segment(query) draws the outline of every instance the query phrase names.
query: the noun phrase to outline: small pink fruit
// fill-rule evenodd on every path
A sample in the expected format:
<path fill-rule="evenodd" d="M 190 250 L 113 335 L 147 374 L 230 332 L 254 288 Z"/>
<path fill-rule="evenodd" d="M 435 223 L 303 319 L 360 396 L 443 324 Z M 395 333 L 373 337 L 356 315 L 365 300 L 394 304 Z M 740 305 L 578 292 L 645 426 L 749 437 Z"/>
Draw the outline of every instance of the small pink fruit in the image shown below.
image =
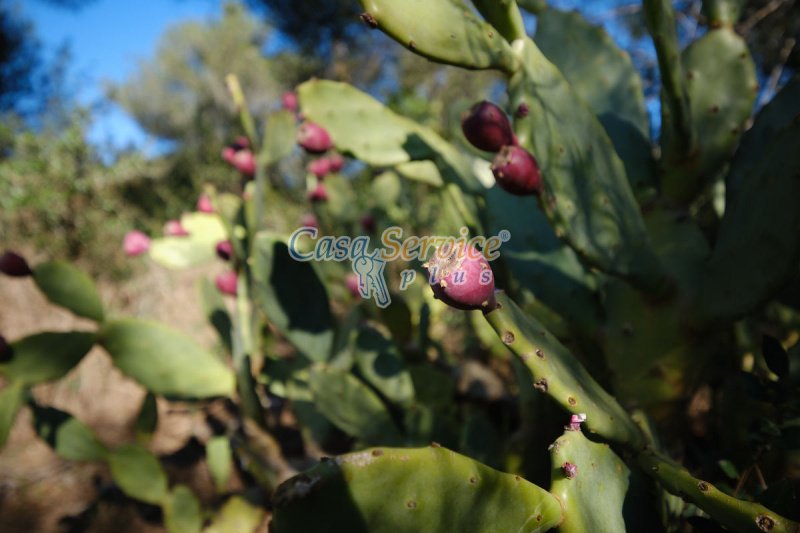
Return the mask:
<path fill-rule="evenodd" d="M 27 277 L 33 273 L 24 257 L 12 251 L 6 251 L 0 258 L 0 272 L 8 276 L 15 277 Z"/>
<path fill-rule="evenodd" d="M 508 192 L 517 195 L 539 195 L 542 190 L 542 183 L 540 170 L 537 162 L 533 155 L 520 146 L 505 146 L 496 156 L 491 166 L 492 171 L 499 186 Z"/>
<path fill-rule="evenodd" d="M 231 146 L 227 146 L 223 148 L 221 156 L 222 155 L 223 160 L 233 165 L 233 160 L 237 151 Z"/>
<path fill-rule="evenodd" d="M 361 226 L 364 231 L 371 234 L 375 232 L 376 228 L 376 220 L 374 216 L 370 214 L 367 214 L 362 217 L 360 221 Z"/>
<path fill-rule="evenodd" d="M 514 115 L 518 118 L 526 118 L 529 113 L 530 109 L 527 103 L 524 102 L 520 103 Z"/>
<path fill-rule="evenodd" d="M 218 257 L 226 261 L 230 260 L 233 255 L 233 251 L 232 244 L 229 240 L 225 240 L 217 243 L 216 248 L 216 253 Z"/>
<path fill-rule="evenodd" d="M 164 229 L 164 234 L 168 236 L 182 237 L 189 236 L 189 232 L 184 228 L 179 220 L 170 220 L 166 222 Z"/>
<path fill-rule="evenodd" d="M 298 101 L 296 93 L 292 91 L 287 91 L 283 93 L 281 99 L 283 108 L 289 111 L 293 112 L 297 112 L 298 108 Z"/>
<path fill-rule="evenodd" d="M 256 171 L 256 161 L 253 153 L 248 149 L 243 149 L 235 152 L 230 162 L 238 171 L 247 176 L 253 176 Z"/>
<path fill-rule="evenodd" d="M 446 245 L 437 249 L 432 258 L 424 265 L 428 270 L 430 283 L 435 296 L 449 305 L 458 309 L 467 310 L 480 309 L 486 311 L 493 310 L 496 306 L 494 294 L 494 276 L 488 261 L 475 247 L 468 248 L 452 246 L 449 249 Z"/>
<path fill-rule="evenodd" d="M 318 178 L 322 178 L 328 174 L 331 170 L 331 164 L 328 158 L 322 157 L 324 158 L 319 158 L 312 161 L 308 164 L 308 171 L 313 174 Z"/>
<path fill-rule="evenodd" d="M 344 159 L 341 154 L 337 153 L 332 153 L 328 158 L 330 166 L 330 171 L 335 173 L 341 171 L 344 165 Z"/>
<path fill-rule="evenodd" d="M 301 227 L 309 227 L 319 229 L 319 225 L 316 216 L 312 214 L 306 214 L 302 216 L 300 221 Z"/>
<path fill-rule="evenodd" d="M 324 202 L 328 200 L 328 194 L 324 184 L 320 182 L 316 186 L 309 194 L 309 200 L 312 202 Z"/>
<path fill-rule="evenodd" d="M 515 144 L 515 138 L 509 121 L 503 110 L 492 102 L 482 101 L 472 107 L 462 120 L 462 131 L 469 142 L 478 149 L 491 152 L 498 152 L 503 146 Z"/>
<path fill-rule="evenodd" d="M 214 209 L 212 203 L 210 199 L 207 195 L 203 194 L 198 199 L 196 207 L 197 211 L 205 213 L 213 213 Z"/>
<path fill-rule="evenodd" d="M 133 257 L 141 255 L 145 253 L 149 250 L 151 242 L 149 237 L 141 231 L 136 230 L 132 230 L 125 235 L 123 243 L 123 247 L 125 254 L 129 257 Z"/>
<path fill-rule="evenodd" d="M 360 296 L 359 285 L 359 278 L 357 274 L 350 272 L 346 277 L 345 282 L 348 289 L 352 295 L 357 297 Z"/>
<path fill-rule="evenodd" d="M 299 128 L 297 134 L 297 141 L 299 145 L 307 151 L 313 153 L 322 153 L 330 149 L 333 145 L 330 136 L 326 130 L 317 124 L 310 122 L 304 122 Z"/>
<path fill-rule="evenodd" d="M 223 294 L 234 296 L 237 294 L 237 284 L 238 278 L 236 272 L 232 271 L 228 271 L 215 277 L 215 284 L 218 290 Z"/>

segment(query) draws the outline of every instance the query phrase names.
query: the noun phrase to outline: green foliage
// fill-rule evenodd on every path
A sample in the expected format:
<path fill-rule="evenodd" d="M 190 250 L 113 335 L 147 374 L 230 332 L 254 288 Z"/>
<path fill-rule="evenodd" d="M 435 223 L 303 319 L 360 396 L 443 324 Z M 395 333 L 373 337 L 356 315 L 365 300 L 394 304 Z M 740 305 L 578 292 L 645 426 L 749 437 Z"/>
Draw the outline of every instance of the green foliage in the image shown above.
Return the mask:
<path fill-rule="evenodd" d="M 21 383 L 28 386 L 61 378 L 77 365 L 93 346 L 96 341 L 96 334 L 88 332 L 42 332 L 24 338 L 12 343 L 12 358 L 10 362 L 0 365 L 0 373 L 12 381 Z"/>
<path fill-rule="evenodd" d="M 198 212 L 184 214 L 180 219 L 181 225 L 190 234 L 186 236 L 168 236 L 156 239 L 151 242 L 150 253 L 151 259 L 165 267 L 173 269 L 183 269 L 209 262 L 216 257 L 215 246 L 218 242 L 226 239 L 227 233 L 219 217 L 214 214 Z"/>
<path fill-rule="evenodd" d="M 34 426 L 40 438 L 47 442 L 55 452 L 62 458 L 75 461 L 96 461 L 105 459 L 108 453 L 107 449 L 96 437 L 90 428 L 68 413 L 51 407 L 42 407 L 34 403 L 33 406 Z"/>
<path fill-rule="evenodd" d="M 206 452 L 209 469 L 216 488 L 218 492 L 224 492 L 231 474 L 232 457 L 229 439 L 224 436 L 217 436 L 210 439 L 206 446 Z"/>
<path fill-rule="evenodd" d="M 164 504 L 165 524 L 169 532 L 174 533 L 199 533 L 201 530 L 203 519 L 201 512 L 200 504 L 193 492 L 187 487 L 183 485 L 177 485 L 171 491 Z"/>
<path fill-rule="evenodd" d="M 131 444 L 126 444 L 109 452 L 108 461 L 112 477 L 114 481 L 126 495 L 138 500 L 155 505 L 159 505 L 165 502 L 169 496 L 167 485 L 167 478 L 156 457 L 139 445 Z"/>
<path fill-rule="evenodd" d="M 426 448 L 410 449 L 374 448 L 328 460 L 283 484 L 275 495 L 276 508 L 272 525 L 276 533 L 287 533 L 313 530 L 322 531 L 380 532 L 445 531 L 521 531 L 529 533 L 547 531 L 561 521 L 561 507 L 557 500 L 546 491 L 515 476 L 501 473 L 477 462 L 437 445 Z"/>
<path fill-rule="evenodd" d="M 70 264 L 62 261 L 55 261 L 40 264 L 33 268 L 33 278 L 42 293 L 53 303 L 68 309 L 77 315 L 97 321 L 102 321 L 104 316 L 102 304 L 99 293 L 91 279 L 84 273 Z"/>

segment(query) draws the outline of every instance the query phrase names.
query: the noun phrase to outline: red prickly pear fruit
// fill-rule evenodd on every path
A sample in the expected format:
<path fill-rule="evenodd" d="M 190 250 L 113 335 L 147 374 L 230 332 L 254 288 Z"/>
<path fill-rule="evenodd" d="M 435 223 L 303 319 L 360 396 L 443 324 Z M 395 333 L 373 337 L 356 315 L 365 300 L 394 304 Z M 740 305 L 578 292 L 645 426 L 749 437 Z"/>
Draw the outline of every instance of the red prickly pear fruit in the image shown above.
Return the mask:
<path fill-rule="evenodd" d="M 319 229 L 319 225 L 316 216 L 312 214 L 306 214 L 301 217 L 300 221 L 301 227 L 309 227 Z"/>
<path fill-rule="evenodd" d="M 376 220 L 374 216 L 369 213 L 361 218 L 360 222 L 362 229 L 366 232 L 371 234 L 375 232 L 376 228 Z"/>
<path fill-rule="evenodd" d="M 344 158 L 338 153 L 332 153 L 328 158 L 330 166 L 330 171 L 335 173 L 341 171 L 344 165 Z"/>
<path fill-rule="evenodd" d="M 283 93 L 281 98 L 282 106 L 285 109 L 292 112 L 297 112 L 298 108 L 298 99 L 296 93 L 292 91 L 287 91 Z"/>
<path fill-rule="evenodd" d="M 357 274 L 350 272 L 346 277 L 345 282 L 348 289 L 352 295 L 356 297 L 360 296 L 359 285 L 359 278 Z"/>
<path fill-rule="evenodd" d="M 505 146 L 496 156 L 491 166 L 492 171 L 499 186 L 506 191 L 515 195 L 537 195 L 541 193 L 542 187 L 541 173 L 537 162 L 533 155 L 520 146 Z"/>
<path fill-rule="evenodd" d="M 223 294 L 234 296 L 237 294 L 237 284 L 238 278 L 236 272 L 232 271 L 228 271 L 215 277 L 215 284 L 218 290 Z"/>
<path fill-rule="evenodd" d="M 231 146 L 227 146 L 223 148 L 221 155 L 222 155 L 223 160 L 230 164 L 234 164 L 233 163 L 234 158 L 237 151 Z"/>
<path fill-rule="evenodd" d="M 319 158 L 312 161 L 308 164 L 308 171 L 313 174 L 318 178 L 322 178 L 331 172 L 331 166 L 329 158 Z"/>
<path fill-rule="evenodd" d="M 24 257 L 12 251 L 6 251 L 0 258 L 0 272 L 8 276 L 15 277 L 27 277 L 33 273 Z"/>
<path fill-rule="evenodd" d="M 444 245 L 436 250 L 432 258 L 423 265 L 429 271 L 429 282 L 436 298 L 453 307 L 463 310 L 473 310 L 478 309 L 489 311 L 496 307 L 496 302 L 494 294 L 494 276 L 488 261 L 474 246 L 469 248 Z"/>
<path fill-rule="evenodd" d="M 136 230 L 132 230 L 125 235 L 123 242 L 123 249 L 125 254 L 129 257 L 135 257 L 144 254 L 149 250 L 151 242 L 149 237 L 141 231 Z"/>
<path fill-rule="evenodd" d="M 314 189 L 309 193 L 309 200 L 312 202 L 324 202 L 328 200 L 328 196 L 327 191 L 323 183 L 318 183 Z"/>
<path fill-rule="evenodd" d="M 0 335 L 0 363 L 4 363 L 11 360 L 13 356 L 13 350 L 4 337 Z"/>
<path fill-rule="evenodd" d="M 247 176 L 253 176 L 256 171 L 256 162 L 254 154 L 248 149 L 243 149 L 235 152 L 230 162 L 238 171 Z"/>
<path fill-rule="evenodd" d="M 469 142 L 478 149 L 491 152 L 498 152 L 503 146 L 515 144 L 515 138 L 509 121 L 505 113 L 499 106 L 487 101 L 483 101 L 474 105 L 462 119 L 462 131 Z"/>
<path fill-rule="evenodd" d="M 198 199 L 196 207 L 197 211 L 205 213 L 213 213 L 214 209 L 212 203 L 210 199 L 207 195 L 203 194 Z"/>
<path fill-rule="evenodd" d="M 170 220 L 165 223 L 164 229 L 164 234 L 167 236 L 184 237 L 189 236 L 189 232 L 184 228 L 179 220 Z"/>
<path fill-rule="evenodd" d="M 310 153 L 323 153 L 328 150 L 333 146 L 330 136 L 326 130 L 317 124 L 310 122 L 304 122 L 299 128 L 297 134 L 297 141 L 300 146 Z"/>
<path fill-rule="evenodd" d="M 216 253 L 219 258 L 226 261 L 230 260 L 233 255 L 233 249 L 232 244 L 230 240 L 225 240 L 217 243 L 216 248 Z"/>

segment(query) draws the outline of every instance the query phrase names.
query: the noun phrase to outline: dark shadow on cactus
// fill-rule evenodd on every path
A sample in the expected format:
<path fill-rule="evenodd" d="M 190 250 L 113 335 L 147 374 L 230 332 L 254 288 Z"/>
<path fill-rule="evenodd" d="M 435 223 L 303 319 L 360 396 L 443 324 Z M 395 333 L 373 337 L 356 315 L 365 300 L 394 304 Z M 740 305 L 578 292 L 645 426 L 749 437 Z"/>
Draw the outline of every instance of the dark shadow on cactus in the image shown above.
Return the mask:
<path fill-rule="evenodd" d="M 313 272 L 310 264 L 295 261 L 289 256 L 287 244 L 276 242 L 274 248 L 274 257 L 273 270 L 269 281 L 273 284 L 279 305 L 286 310 L 289 320 L 289 329 L 301 329 L 311 332 L 318 333 L 329 329 L 332 320 L 325 288 Z M 326 296 L 320 299 L 320 295 Z"/>

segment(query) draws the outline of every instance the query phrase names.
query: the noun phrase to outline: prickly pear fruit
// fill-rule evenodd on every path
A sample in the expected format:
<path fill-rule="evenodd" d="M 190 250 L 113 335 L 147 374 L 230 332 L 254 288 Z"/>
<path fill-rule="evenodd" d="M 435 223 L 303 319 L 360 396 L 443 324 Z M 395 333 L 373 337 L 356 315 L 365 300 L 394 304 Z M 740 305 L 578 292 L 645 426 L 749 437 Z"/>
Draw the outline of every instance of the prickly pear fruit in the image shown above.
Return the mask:
<path fill-rule="evenodd" d="M 363 230 L 368 233 L 374 233 L 376 229 L 376 220 L 374 216 L 370 214 L 368 214 L 361 217 L 360 224 Z"/>
<path fill-rule="evenodd" d="M 123 250 L 128 257 L 133 257 L 141 255 L 147 252 L 150 247 L 150 238 L 142 232 L 137 230 L 132 230 L 125 235 L 123 242 Z"/>
<path fill-rule="evenodd" d="M 503 146 L 515 144 L 515 140 L 511 125 L 503 110 L 492 102 L 482 101 L 472 107 L 462 120 L 462 131 L 469 142 L 478 149 L 491 152 L 498 152 Z"/>
<path fill-rule="evenodd" d="M 196 207 L 197 211 L 205 213 L 213 213 L 214 209 L 212 203 L 210 199 L 207 195 L 203 194 L 198 199 Z"/>
<path fill-rule="evenodd" d="M 310 122 L 305 122 L 298 128 L 297 137 L 298 144 L 307 151 L 311 153 L 322 153 L 330 149 L 333 145 L 331 138 L 327 131 L 317 124 Z"/>
<path fill-rule="evenodd" d="M 300 223 L 301 227 L 309 227 L 319 229 L 318 220 L 314 214 L 305 214 L 300 218 Z"/>
<path fill-rule="evenodd" d="M 542 189 L 541 173 L 537 162 L 533 155 L 520 146 L 505 146 L 496 156 L 491 166 L 492 171 L 499 186 L 511 194 L 520 195 L 530 195 L 539 194 Z"/>
<path fill-rule="evenodd" d="M 256 169 L 256 160 L 254 155 L 250 149 L 243 149 L 234 153 L 230 161 L 230 162 L 238 171 L 247 176 L 254 176 Z"/>
<path fill-rule="evenodd" d="M 11 251 L 6 251 L 0 258 L 0 272 L 8 276 L 17 277 L 25 277 L 31 275 L 32 272 L 26 260 L 20 255 Z"/>
<path fill-rule="evenodd" d="M 327 191 L 323 183 L 319 182 L 316 186 L 309 194 L 309 200 L 312 202 L 324 202 L 328 200 L 328 196 Z"/>
<path fill-rule="evenodd" d="M 432 258 L 424 265 L 429 271 L 429 282 L 436 297 L 449 305 L 458 309 L 467 310 L 481 309 L 487 311 L 494 309 L 496 305 L 494 294 L 494 279 L 492 270 L 487 260 L 475 247 L 451 246 L 444 245 L 437 249 Z"/>
<path fill-rule="evenodd" d="M 344 165 L 344 159 L 341 154 L 337 153 L 333 153 L 327 158 L 330 165 L 330 172 L 340 172 Z"/>
<path fill-rule="evenodd" d="M 223 294 L 234 296 L 237 294 L 237 284 L 238 278 L 236 272 L 232 271 L 228 271 L 215 277 L 215 284 L 218 290 Z"/>
<path fill-rule="evenodd" d="M 164 229 L 164 235 L 169 236 L 182 237 L 189 236 L 189 232 L 184 228 L 179 220 L 170 220 L 165 223 Z"/>
<path fill-rule="evenodd" d="M 233 255 L 233 251 L 232 244 L 230 240 L 224 240 L 217 243 L 216 248 L 216 253 L 219 258 L 226 261 L 230 260 Z"/>
<path fill-rule="evenodd" d="M 351 272 L 346 276 L 345 281 L 347 287 L 349 291 L 352 295 L 356 297 L 360 296 L 359 285 L 359 278 L 357 274 Z"/>
<path fill-rule="evenodd" d="M 331 164 L 329 158 L 319 158 L 312 161 L 308 164 L 308 171 L 313 174 L 318 178 L 322 178 L 331 172 Z"/>
<path fill-rule="evenodd" d="M 292 112 L 297 112 L 298 108 L 298 99 L 296 94 L 292 91 L 287 91 L 283 93 L 281 98 L 282 106 L 285 109 Z"/>

